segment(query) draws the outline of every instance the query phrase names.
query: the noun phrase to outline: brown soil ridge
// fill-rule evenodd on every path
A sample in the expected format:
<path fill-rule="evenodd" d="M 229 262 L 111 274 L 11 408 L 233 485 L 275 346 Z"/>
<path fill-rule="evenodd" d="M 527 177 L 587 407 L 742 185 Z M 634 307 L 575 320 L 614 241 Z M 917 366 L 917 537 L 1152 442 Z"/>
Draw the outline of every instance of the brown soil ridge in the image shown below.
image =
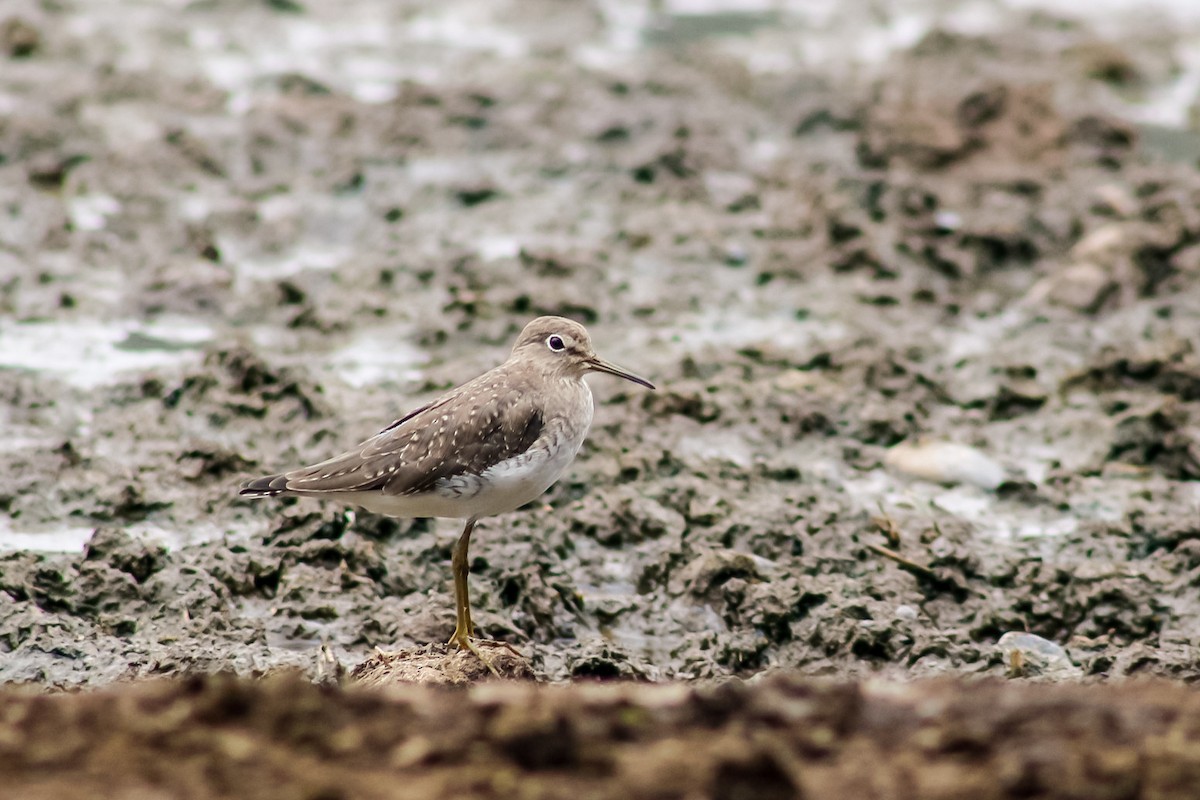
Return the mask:
<path fill-rule="evenodd" d="M 1193 798 L 1200 795 L 1200 694 L 1178 684 L 1060 685 L 974 681 L 828 683 L 778 675 L 753 683 L 730 682 L 718 685 L 601 683 L 560 686 L 496 682 L 455 689 L 410 685 L 381 689 L 319 687 L 288 673 L 257 680 L 220 675 L 115 686 L 91 693 L 35 695 L 10 688 L 0 693 L 0 797 L 32 800 L 73 796 L 96 798 L 499 798 L 890 798 Z"/>

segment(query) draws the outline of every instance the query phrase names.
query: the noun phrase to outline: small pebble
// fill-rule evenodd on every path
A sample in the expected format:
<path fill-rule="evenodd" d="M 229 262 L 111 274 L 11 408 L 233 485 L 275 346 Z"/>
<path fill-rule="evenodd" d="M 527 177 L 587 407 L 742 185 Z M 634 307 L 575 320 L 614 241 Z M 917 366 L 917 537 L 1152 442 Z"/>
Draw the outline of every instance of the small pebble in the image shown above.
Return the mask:
<path fill-rule="evenodd" d="M 960 215 L 954 212 L 948 211 L 938 211 L 933 218 L 938 228 L 947 231 L 951 231 L 958 230 L 962 225 L 962 219 Z"/>
<path fill-rule="evenodd" d="M 904 604 L 897 606 L 894 611 L 894 614 L 896 618 L 909 621 L 918 619 L 918 611 L 910 605 Z"/>
<path fill-rule="evenodd" d="M 967 483 L 987 489 L 996 489 L 1005 479 L 1005 470 L 1000 464 L 976 448 L 951 442 L 919 440 L 915 442 L 902 442 L 890 448 L 884 459 L 884 464 L 895 472 L 943 484 L 954 484 Z"/>
<path fill-rule="evenodd" d="M 1009 632 L 1002 635 L 995 646 L 1002 653 L 1009 675 L 1015 677 L 1050 677 L 1058 679 L 1082 676 L 1082 670 L 1073 664 L 1065 650 L 1059 645 L 1042 637 L 1024 632 Z"/>
<path fill-rule="evenodd" d="M 1105 184 L 1096 188 L 1093 193 L 1097 203 L 1120 216 L 1131 217 L 1137 213 L 1138 209 L 1137 202 L 1129 191 L 1123 187 L 1115 184 Z"/>
<path fill-rule="evenodd" d="M 1070 253 L 1073 258 L 1084 261 L 1107 257 L 1115 253 L 1128 250 L 1131 235 L 1128 229 L 1120 224 L 1108 224 L 1094 229 L 1083 235 L 1071 248 Z"/>
<path fill-rule="evenodd" d="M 1040 291 L 1050 303 L 1089 313 L 1093 313 L 1099 309 L 1118 286 L 1107 271 L 1094 263 L 1085 261 L 1071 264 L 1035 285 L 1030 292 Z"/>
<path fill-rule="evenodd" d="M 725 247 L 723 259 L 726 266 L 737 267 L 745 265 L 749 258 L 749 253 L 743 246 L 736 244 L 731 244 Z"/>

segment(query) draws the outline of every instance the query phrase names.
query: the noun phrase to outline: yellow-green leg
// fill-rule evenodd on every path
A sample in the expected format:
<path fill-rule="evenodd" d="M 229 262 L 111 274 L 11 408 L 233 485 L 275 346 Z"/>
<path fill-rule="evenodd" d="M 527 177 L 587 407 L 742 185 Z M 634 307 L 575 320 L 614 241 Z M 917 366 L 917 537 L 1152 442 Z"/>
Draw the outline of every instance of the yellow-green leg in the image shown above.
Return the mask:
<path fill-rule="evenodd" d="M 448 643 L 469 651 L 482 661 L 493 675 L 500 677 L 494 666 L 471 641 L 475 633 L 470 612 L 468 585 L 469 566 L 468 553 L 470 539 L 476 520 L 469 518 L 453 550 L 452 561 L 452 572 L 455 589 L 456 615 L 456 628 Z"/>

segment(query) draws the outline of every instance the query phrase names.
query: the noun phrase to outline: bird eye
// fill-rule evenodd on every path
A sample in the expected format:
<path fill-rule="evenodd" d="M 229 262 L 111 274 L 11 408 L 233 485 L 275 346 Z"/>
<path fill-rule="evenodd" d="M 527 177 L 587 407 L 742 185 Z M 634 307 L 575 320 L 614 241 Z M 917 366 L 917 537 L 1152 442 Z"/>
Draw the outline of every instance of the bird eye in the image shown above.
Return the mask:
<path fill-rule="evenodd" d="M 557 335 L 550 335 L 547 340 L 547 345 L 552 351 L 559 352 L 563 351 L 565 348 L 565 344 L 562 338 Z"/>

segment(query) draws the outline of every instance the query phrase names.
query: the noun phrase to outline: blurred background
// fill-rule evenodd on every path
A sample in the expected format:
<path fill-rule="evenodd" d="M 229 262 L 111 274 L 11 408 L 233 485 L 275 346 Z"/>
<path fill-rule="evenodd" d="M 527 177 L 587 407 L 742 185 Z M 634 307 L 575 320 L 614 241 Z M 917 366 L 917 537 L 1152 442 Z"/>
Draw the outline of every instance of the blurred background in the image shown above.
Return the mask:
<path fill-rule="evenodd" d="M 1034 633 L 1070 675 L 1196 674 L 1200 484 L 1200 5 L 1193 2 L 658 2 L 307 2 L 5 0 L 0 16 L 0 641 L 8 651 L 0 679 L 72 683 L 230 666 L 246 672 L 297 663 L 314 672 L 320 645 L 352 664 L 373 648 L 443 641 L 449 633 L 449 524 L 389 520 L 315 504 L 250 504 L 234 498 L 239 479 L 339 453 L 423 400 L 503 360 L 514 334 L 535 314 L 561 313 L 587 323 L 600 353 L 660 384 L 654 396 L 596 380 L 596 427 L 572 474 L 534 507 L 480 526 L 472 583 L 485 633 L 526 647 L 541 675 L 721 676 L 789 667 L 834 674 L 1004 671 L 1004 634 Z"/>

